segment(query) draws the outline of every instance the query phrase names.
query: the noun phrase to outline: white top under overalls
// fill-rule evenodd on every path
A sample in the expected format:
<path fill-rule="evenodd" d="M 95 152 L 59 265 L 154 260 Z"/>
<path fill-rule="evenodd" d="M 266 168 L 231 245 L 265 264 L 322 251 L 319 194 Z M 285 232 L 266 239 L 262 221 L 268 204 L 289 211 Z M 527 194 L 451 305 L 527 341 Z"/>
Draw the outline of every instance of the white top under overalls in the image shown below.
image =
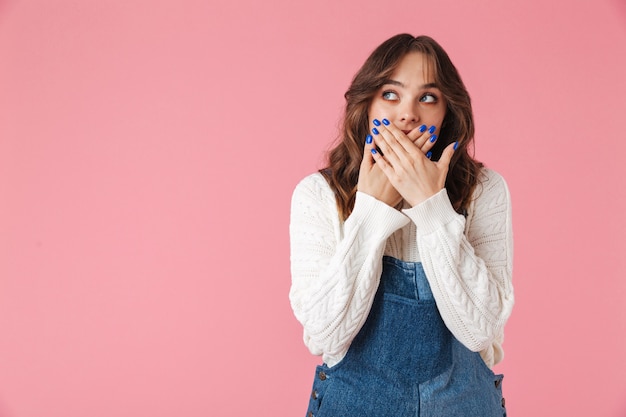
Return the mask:
<path fill-rule="evenodd" d="M 382 269 L 381 258 L 385 255 L 411 262 L 421 262 L 443 321 L 454 337 L 469 349 L 480 353 L 487 366 L 491 367 L 502 360 L 503 329 L 513 307 L 512 266 L 513 246 L 510 197 L 506 183 L 500 175 L 490 169 L 483 169 L 466 217 L 455 212 L 444 189 L 416 207 L 397 210 L 364 193 L 357 192 L 354 210 L 345 223 L 339 219 L 334 193 L 322 175 L 316 172 L 302 180 L 295 189 L 292 200 L 290 229 L 292 286 L 290 292 L 291 305 L 297 318 L 304 327 L 304 343 L 314 355 L 323 355 L 323 361 L 330 367 L 340 362 L 367 318 L 378 287 Z"/>

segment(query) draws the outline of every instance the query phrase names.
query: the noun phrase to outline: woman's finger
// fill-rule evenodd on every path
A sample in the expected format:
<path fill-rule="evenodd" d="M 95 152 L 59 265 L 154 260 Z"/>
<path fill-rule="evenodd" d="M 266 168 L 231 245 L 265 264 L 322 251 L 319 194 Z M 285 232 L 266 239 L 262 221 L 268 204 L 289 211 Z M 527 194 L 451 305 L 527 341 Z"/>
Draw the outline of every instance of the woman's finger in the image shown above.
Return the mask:
<path fill-rule="evenodd" d="M 437 139 L 438 135 L 436 133 L 437 129 L 434 125 L 432 126 L 422 125 L 417 127 L 405 135 L 425 154 L 427 154 L 429 150 L 433 147 Z"/>
<path fill-rule="evenodd" d="M 454 143 L 449 144 L 444 150 L 440 158 L 436 163 L 439 168 L 445 167 L 447 173 L 453 155 L 458 146 L 458 142 L 454 142 Z"/>
<path fill-rule="evenodd" d="M 381 154 L 374 148 L 375 149 L 371 149 L 370 154 L 373 159 L 386 176 L 389 176 L 389 170 L 393 170 L 393 169 Z"/>
<path fill-rule="evenodd" d="M 408 134 L 407 132 L 407 136 L 414 144 L 415 142 L 416 146 L 420 147 L 420 141 L 423 142 L 422 140 L 423 136 L 425 141 L 426 140 L 424 136 L 425 132 L 429 129 L 427 125 L 421 125 L 411 130 Z"/>
<path fill-rule="evenodd" d="M 394 145 L 395 139 L 383 126 L 381 126 L 379 121 L 375 119 L 374 124 L 379 123 L 376 127 L 372 128 L 373 137 L 376 144 L 382 152 L 384 156 L 388 161 L 392 165 L 396 165 L 400 163 L 397 153 L 398 147 L 394 149 Z"/>
<path fill-rule="evenodd" d="M 418 149 L 413 142 L 409 139 L 407 135 L 394 124 L 389 122 L 387 119 L 383 119 L 381 129 L 382 127 L 381 133 L 389 132 L 391 137 L 389 141 L 392 146 L 397 144 L 401 149 L 396 146 L 394 149 L 399 156 L 405 153 L 411 154 L 417 151 Z"/>
<path fill-rule="evenodd" d="M 413 163 L 415 158 L 412 154 L 421 154 L 416 157 L 424 157 L 419 150 L 402 131 L 392 124 L 387 119 L 383 119 L 382 125 L 377 125 L 378 128 L 374 128 L 375 136 L 376 141 L 390 165 L 398 170 L 401 167 L 407 168 Z M 377 119 L 373 124 L 380 123 Z"/>
<path fill-rule="evenodd" d="M 364 152 L 361 164 L 361 170 L 366 169 L 370 171 L 374 163 L 374 160 L 372 156 L 372 149 L 374 149 L 374 145 L 372 136 L 368 134 L 365 141 Z"/>
<path fill-rule="evenodd" d="M 421 149 L 425 153 L 423 147 L 427 144 L 429 140 L 436 130 L 435 126 L 423 125 L 419 127 L 420 134 L 418 138 L 414 142 L 417 147 Z"/>
<path fill-rule="evenodd" d="M 423 153 L 427 154 L 432 148 L 437 140 L 438 136 L 435 132 L 436 132 L 436 126 L 431 126 L 425 133 L 421 139 L 420 137 L 420 142 L 421 142 L 419 146 Z"/>

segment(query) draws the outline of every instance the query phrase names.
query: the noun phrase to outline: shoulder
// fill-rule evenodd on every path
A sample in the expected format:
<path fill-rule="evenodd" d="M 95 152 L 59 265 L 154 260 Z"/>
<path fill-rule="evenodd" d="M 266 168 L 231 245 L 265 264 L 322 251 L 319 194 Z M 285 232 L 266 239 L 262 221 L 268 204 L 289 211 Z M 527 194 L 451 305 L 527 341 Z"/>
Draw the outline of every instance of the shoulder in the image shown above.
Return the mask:
<path fill-rule="evenodd" d="M 316 172 L 305 177 L 297 184 L 294 190 L 292 200 L 296 200 L 304 198 L 313 198 L 322 201 L 331 198 L 334 200 L 334 194 L 330 186 L 322 174 L 318 172 Z"/>
<path fill-rule="evenodd" d="M 511 210 L 511 205 L 510 196 L 507 184 L 502 175 L 492 169 L 482 168 L 479 174 L 477 183 L 473 193 L 469 209 L 468 224 L 477 222 L 476 216 L 486 218 L 491 218 L 500 214 L 510 216 Z"/>
<path fill-rule="evenodd" d="M 322 174 L 318 172 L 315 172 L 305 177 L 299 181 L 295 188 L 295 192 L 302 190 L 318 190 L 322 192 L 327 191 L 331 191 L 328 183 Z"/>
<path fill-rule="evenodd" d="M 473 195 L 473 200 L 482 200 L 486 198 L 491 199 L 509 199 L 509 192 L 507 184 L 503 176 L 491 169 L 487 168 L 482 168 L 479 173 L 477 183 Z"/>
<path fill-rule="evenodd" d="M 497 184 L 501 186 L 506 186 L 505 180 L 503 176 L 494 170 L 489 168 L 483 167 L 479 173 L 478 180 L 478 184 L 485 186 L 489 186 Z"/>
<path fill-rule="evenodd" d="M 501 239 L 506 239 L 510 244 L 511 234 L 512 214 L 510 194 L 505 180 L 498 172 L 483 167 L 480 172 L 477 184 L 474 191 L 468 212 L 465 232 L 476 250 L 480 245 L 482 251 L 489 247 L 488 242 L 497 243 Z M 485 239 L 486 235 L 490 238 Z"/>
<path fill-rule="evenodd" d="M 302 179 L 296 186 L 293 192 L 292 199 L 292 210 L 301 211 L 305 210 L 307 211 L 315 209 L 336 210 L 335 196 L 333 191 L 323 175 L 317 172 Z"/>
<path fill-rule="evenodd" d="M 330 186 L 322 174 L 318 173 L 314 173 L 301 180 L 296 186 L 294 190 L 291 202 L 290 229 L 292 236 L 292 242 L 299 240 L 305 240 L 314 235 L 320 237 L 325 241 L 334 241 L 340 231 L 339 227 L 341 223 L 338 215 L 335 196 Z"/>

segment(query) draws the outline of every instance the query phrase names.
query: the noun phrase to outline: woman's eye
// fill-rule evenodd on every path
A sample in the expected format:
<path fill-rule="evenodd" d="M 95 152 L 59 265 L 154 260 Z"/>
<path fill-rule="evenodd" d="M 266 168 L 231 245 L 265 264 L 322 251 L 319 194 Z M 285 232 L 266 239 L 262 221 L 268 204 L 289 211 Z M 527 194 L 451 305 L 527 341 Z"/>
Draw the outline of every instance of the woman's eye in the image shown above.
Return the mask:
<path fill-rule="evenodd" d="M 395 92 L 391 91 L 384 91 L 382 95 L 383 99 L 388 100 L 396 100 L 399 98 L 397 94 Z"/>
<path fill-rule="evenodd" d="M 428 94 L 424 94 L 420 99 L 420 102 L 429 103 L 433 103 L 437 102 L 437 97 L 434 95 L 430 93 L 426 93 Z"/>

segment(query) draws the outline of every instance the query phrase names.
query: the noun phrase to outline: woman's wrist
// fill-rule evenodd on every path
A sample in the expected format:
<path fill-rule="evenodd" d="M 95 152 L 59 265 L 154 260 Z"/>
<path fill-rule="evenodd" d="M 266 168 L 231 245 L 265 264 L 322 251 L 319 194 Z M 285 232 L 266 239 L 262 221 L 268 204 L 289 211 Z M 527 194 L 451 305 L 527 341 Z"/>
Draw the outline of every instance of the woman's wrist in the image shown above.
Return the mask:
<path fill-rule="evenodd" d="M 408 209 L 404 209 L 403 213 L 411 219 L 422 233 L 430 233 L 443 225 L 455 220 L 460 216 L 454 209 L 450 201 L 445 188 L 435 194 L 424 200 L 420 203 Z"/>

